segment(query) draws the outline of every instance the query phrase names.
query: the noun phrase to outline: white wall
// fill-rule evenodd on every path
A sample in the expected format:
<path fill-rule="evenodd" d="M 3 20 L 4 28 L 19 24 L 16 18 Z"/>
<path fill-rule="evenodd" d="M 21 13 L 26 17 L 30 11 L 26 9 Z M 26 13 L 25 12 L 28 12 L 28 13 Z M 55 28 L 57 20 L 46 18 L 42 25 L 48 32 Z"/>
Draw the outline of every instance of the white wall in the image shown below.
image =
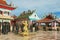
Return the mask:
<path fill-rule="evenodd" d="M 11 10 L 7 10 L 7 9 L 0 8 L 1 11 L 6 11 L 11 12 Z"/>
<path fill-rule="evenodd" d="M 0 8 L 0 9 L 2 12 L 4 16 L 9 16 L 8 13 L 8 12 L 11 13 L 11 10 L 4 9 Z"/>

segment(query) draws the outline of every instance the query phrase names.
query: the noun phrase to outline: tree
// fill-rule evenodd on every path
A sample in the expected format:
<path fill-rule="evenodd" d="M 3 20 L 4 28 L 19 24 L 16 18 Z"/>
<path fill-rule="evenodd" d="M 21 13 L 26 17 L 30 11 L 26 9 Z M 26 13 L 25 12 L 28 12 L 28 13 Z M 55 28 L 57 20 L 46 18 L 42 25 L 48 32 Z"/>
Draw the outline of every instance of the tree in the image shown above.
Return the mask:
<path fill-rule="evenodd" d="M 27 10 L 29 11 L 24 11 L 17 17 L 20 18 L 27 18 L 34 12 L 36 11 L 34 10 L 30 11 L 32 10 Z"/>

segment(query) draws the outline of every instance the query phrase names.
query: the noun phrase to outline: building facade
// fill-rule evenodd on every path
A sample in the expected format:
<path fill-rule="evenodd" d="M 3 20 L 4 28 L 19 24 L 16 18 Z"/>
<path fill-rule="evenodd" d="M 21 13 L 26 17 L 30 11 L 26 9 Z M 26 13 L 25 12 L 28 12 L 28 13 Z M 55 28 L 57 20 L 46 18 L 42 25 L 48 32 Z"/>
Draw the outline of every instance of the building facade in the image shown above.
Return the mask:
<path fill-rule="evenodd" d="M 42 30 L 42 28 L 46 30 L 60 30 L 60 23 L 58 19 L 57 21 L 54 17 L 54 15 L 53 17 L 50 13 L 49 15 L 42 19 L 37 21 L 39 24 L 39 26 Z"/>
<path fill-rule="evenodd" d="M 7 24 L 11 26 L 11 20 L 15 19 L 14 18 L 10 16 L 11 11 L 15 9 L 15 7 L 12 7 L 11 4 L 9 6 L 6 2 L 6 0 L 0 0 L 0 29 L 4 28 L 3 27 L 3 23 L 5 23 L 5 26 Z"/>

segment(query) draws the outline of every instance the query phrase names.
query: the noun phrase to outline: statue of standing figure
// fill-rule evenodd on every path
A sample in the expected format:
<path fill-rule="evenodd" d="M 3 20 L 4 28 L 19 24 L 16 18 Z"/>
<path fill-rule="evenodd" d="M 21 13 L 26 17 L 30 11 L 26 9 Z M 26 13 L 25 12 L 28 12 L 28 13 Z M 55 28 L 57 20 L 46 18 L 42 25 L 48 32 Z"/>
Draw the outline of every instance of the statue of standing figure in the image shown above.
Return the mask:
<path fill-rule="evenodd" d="M 28 22 L 27 21 L 23 21 L 24 26 L 24 30 L 23 35 L 25 35 L 23 36 L 28 35 Z"/>

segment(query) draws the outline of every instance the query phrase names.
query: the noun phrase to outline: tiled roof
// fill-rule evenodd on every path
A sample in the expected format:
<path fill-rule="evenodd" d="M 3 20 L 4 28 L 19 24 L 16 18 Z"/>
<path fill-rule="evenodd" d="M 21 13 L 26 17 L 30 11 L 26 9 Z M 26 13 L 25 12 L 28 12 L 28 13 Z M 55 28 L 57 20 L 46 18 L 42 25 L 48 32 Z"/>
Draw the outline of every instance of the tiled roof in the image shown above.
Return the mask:
<path fill-rule="evenodd" d="M 0 0 L 0 8 L 11 10 L 14 10 L 16 8 L 14 7 L 9 6 L 6 2 L 6 0 Z"/>
<path fill-rule="evenodd" d="M 46 17 L 46 18 L 36 21 L 38 22 L 50 22 L 55 19 L 50 15 L 49 15 L 47 16 Z"/>
<path fill-rule="evenodd" d="M 2 0 L 0 0 L 0 4 L 5 5 L 7 5 L 6 1 Z"/>

